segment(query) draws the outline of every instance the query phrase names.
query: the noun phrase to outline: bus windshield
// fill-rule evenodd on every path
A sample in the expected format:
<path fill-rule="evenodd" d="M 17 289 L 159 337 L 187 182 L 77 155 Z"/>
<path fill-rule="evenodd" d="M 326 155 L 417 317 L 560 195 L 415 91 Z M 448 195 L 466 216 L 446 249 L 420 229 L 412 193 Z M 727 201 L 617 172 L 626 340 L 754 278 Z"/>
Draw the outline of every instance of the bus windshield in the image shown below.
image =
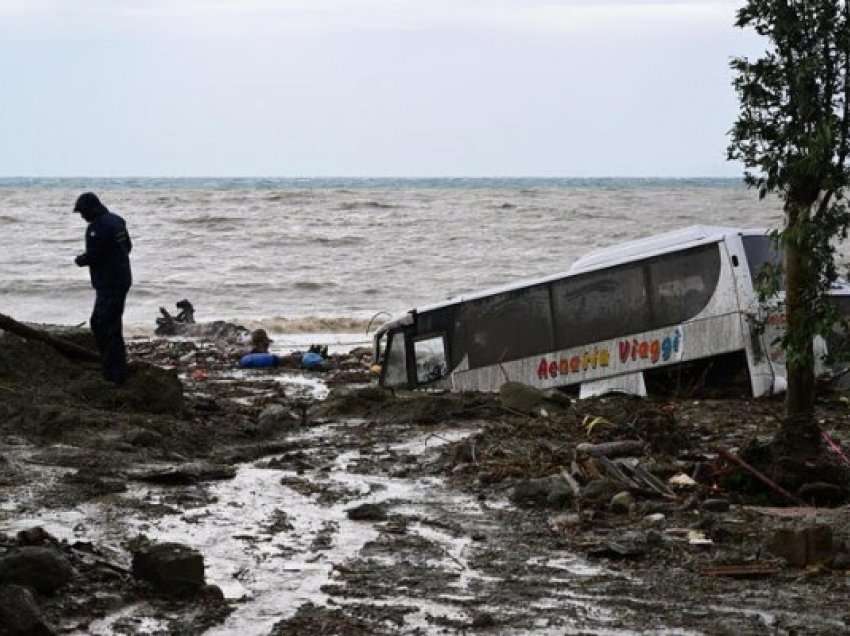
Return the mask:
<path fill-rule="evenodd" d="M 782 265 L 782 255 L 781 251 L 774 240 L 770 236 L 742 236 L 743 246 L 746 254 L 748 265 L 754 284 L 757 283 L 759 275 L 764 271 L 766 266 L 776 268 L 781 271 Z M 784 276 L 780 276 L 779 283 L 779 291 L 785 290 Z"/>

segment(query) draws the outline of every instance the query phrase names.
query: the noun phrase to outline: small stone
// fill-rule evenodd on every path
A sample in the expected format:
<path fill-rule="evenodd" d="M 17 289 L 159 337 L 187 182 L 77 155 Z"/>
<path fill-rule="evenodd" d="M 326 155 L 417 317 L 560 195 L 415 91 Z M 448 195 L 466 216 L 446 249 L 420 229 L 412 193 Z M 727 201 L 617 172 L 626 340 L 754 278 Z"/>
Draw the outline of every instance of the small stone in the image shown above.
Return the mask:
<path fill-rule="evenodd" d="M 291 427 L 297 423 L 297 419 L 283 406 L 279 404 L 271 404 L 262 411 L 258 419 L 258 423 L 262 431 L 266 433 L 270 433 L 276 430 Z"/>
<path fill-rule="evenodd" d="M 715 512 L 720 513 L 728 511 L 730 507 L 730 503 L 727 499 L 719 498 L 712 499 L 706 499 L 702 504 L 702 509 L 709 512 Z"/>
<path fill-rule="evenodd" d="M 623 491 L 613 496 L 610 502 L 610 507 L 613 512 L 623 514 L 628 514 L 631 508 L 635 504 L 634 498 L 629 492 Z"/>
<path fill-rule="evenodd" d="M 550 389 L 543 392 L 543 397 L 545 401 L 558 405 L 564 408 L 570 407 L 572 403 L 572 399 L 565 393 L 557 389 Z"/>
<path fill-rule="evenodd" d="M 387 513 L 385 507 L 379 504 L 370 504 L 368 503 L 357 506 L 346 511 L 349 519 L 357 521 L 385 521 L 387 518 Z"/>
<path fill-rule="evenodd" d="M 831 565 L 832 569 L 839 570 L 850 570 L 850 553 L 842 552 L 835 555 L 832 560 Z"/>
<path fill-rule="evenodd" d="M 656 513 L 648 515 L 643 518 L 645 522 L 651 525 L 658 525 L 662 523 L 666 518 L 665 514 L 659 513 Z"/>
<path fill-rule="evenodd" d="M 566 529 L 580 526 L 582 521 L 580 515 L 576 513 L 562 513 L 549 518 L 548 522 L 551 529 L 556 532 L 562 531 Z"/>
<path fill-rule="evenodd" d="M 127 442 L 136 447 L 152 447 L 157 445 L 162 441 L 163 437 L 162 435 L 154 431 L 146 429 L 137 429 L 127 434 Z"/>
<path fill-rule="evenodd" d="M 816 506 L 828 506 L 842 504 L 847 498 L 847 493 L 840 487 L 830 483 L 818 482 L 804 484 L 798 491 L 799 498 Z"/>
<path fill-rule="evenodd" d="M 607 501 L 618 492 L 617 484 L 610 480 L 606 479 L 597 479 L 589 482 L 582 488 L 581 493 L 582 498 L 593 501 Z"/>
<path fill-rule="evenodd" d="M 225 597 L 224 593 L 220 587 L 216 585 L 209 584 L 200 589 L 200 595 L 203 600 L 210 603 L 217 604 L 223 603 L 225 601 Z"/>
<path fill-rule="evenodd" d="M 0 587 L 0 632 L 12 636 L 50 636 L 56 633 L 45 621 L 33 595 L 27 588 L 16 585 L 7 585 Z"/>
<path fill-rule="evenodd" d="M 27 546 L 16 549 L 0 558 L 0 583 L 19 585 L 30 587 L 43 594 L 50 594 L 70 581 L 75 574 L 74 569 L 61 553 L 52 548 Z"/>
<path fill-rule="evenodd" d="M 510 498 L 515 505 L 522 507 L 544 507 L 563 508 L 572 501 L 573 493 L 566 481 L 556 474 L 547 477 L 524 480 L 518 483 L 511 491 Z"/>
<path fill-rule="evenodd" d="M 204 561 L 201 553 L 185 545 L 177 543 L 162 543 L 145 546 L 133 553 L 132 564 L 132 572 L 134 577 L 151 583 L 162 592 L 176 596 L 196 592 L 204 586 Z"/>

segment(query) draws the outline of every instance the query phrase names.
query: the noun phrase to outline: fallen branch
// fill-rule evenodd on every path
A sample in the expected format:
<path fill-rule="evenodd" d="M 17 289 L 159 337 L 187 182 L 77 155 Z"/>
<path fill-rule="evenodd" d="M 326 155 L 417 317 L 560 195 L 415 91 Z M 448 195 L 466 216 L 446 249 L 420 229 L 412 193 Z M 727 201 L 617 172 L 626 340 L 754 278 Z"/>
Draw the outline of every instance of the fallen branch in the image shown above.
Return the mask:
<path fill-rule="evenodd" d="M 4 314 L 0 314 L 0 330 L 15 334 L 25 339 L 43 342 L 51 346 L 70 359 L 82 361 L 99 362 L 100 358 L 98 354 L 74 343 L 52 335 L 45 331 L 31 327 L 19 322 Z"/>
<path fill-rule="evenodd" d="M 744 469 L 770 488 L 775 492 L 779 494 L 800 506 L 806 507 L 808 504 L 796 496 L 790 493 L 770 479 L 762 473 L 729 451 L 723 448 L 718 448 L 717 451 L 720 456 Z"/>

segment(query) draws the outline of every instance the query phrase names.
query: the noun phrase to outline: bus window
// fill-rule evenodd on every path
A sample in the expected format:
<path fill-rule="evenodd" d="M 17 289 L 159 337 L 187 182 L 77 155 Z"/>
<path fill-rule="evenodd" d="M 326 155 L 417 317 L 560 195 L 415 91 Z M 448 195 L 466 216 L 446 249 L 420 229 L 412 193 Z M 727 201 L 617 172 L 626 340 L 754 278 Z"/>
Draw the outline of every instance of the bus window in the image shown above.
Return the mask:
<path fill-rule="evenodd" d="M 757 284 L 759 275 L 767 265 L 771 267 L 778 268 L 781 272 L 782 262 L 782 254 L 780 249 L 770 236 L 743 236 L 742 240 L 754 286 Z M 779 291 L 784 290 L 784 276 L 780 276 L 779 283 Z"/>
<path fill-rule="evenodd" d="M 464 348 L 469 357 L 469 364 L 472 369 L 531 356 L 553 350 L 551 311 L 547 286 L 539 286 L 523 288 L 473 300 L 465 303 L 459 318 L 465 324 L 464 339 Z"/>
<path fill-rule="evenodd" d="M 376 349 L 374 353 L 374 359 L 377 364 L 382 364 L 386 350 L 387 341 L 388 335 L 385 333 L 378 338 Z"/>
<path fill-rule="evenodd" d="M 664 255 L 652 260 L 649 266 L 651 286 L 651 300 L 653 312 L 653 329 L 684 322 L 698 314 L 708 303 L 714 294 L 720 275 L 720 257 L 718 243 Z"/>
<path fill-rule="evenodd" d="M 557 347 L 562 349 L 649 330 L 651 326 L 648 298 L 642 263 L 634 263 L 568 278 L 552 283 Z"/>
<path fill-rule="evenodd" d="M 405 339 L 403 332 L 399 331 L 394 333 L 390 337 L 389 348 L 387 353 L 384 380 L 384 384 L 389 387 L 395 387 L 406 386 L 408 382 L 407 377 Z"/>
<path fill-rule="evenodd" d="M 417 383 L 422 384 L 428 383 L 439 379 L 445 376 L 447 372 L 444 336 L 436 336 L 418 340 L 414 342 L 414 349 L 416 365 Z"/>

